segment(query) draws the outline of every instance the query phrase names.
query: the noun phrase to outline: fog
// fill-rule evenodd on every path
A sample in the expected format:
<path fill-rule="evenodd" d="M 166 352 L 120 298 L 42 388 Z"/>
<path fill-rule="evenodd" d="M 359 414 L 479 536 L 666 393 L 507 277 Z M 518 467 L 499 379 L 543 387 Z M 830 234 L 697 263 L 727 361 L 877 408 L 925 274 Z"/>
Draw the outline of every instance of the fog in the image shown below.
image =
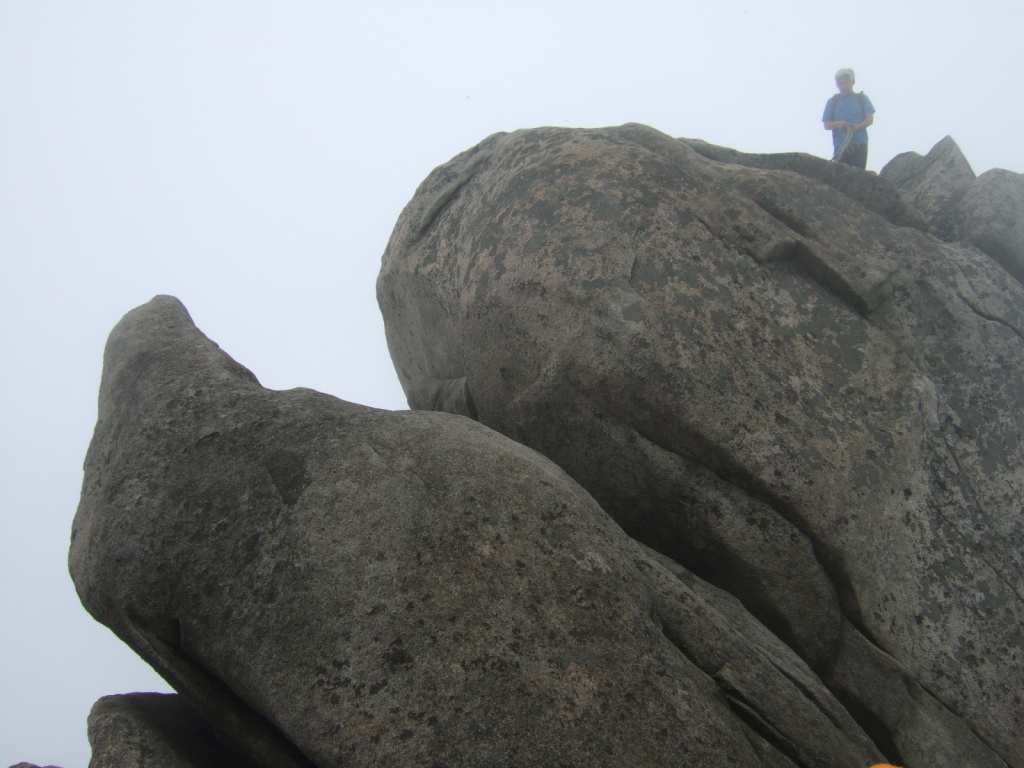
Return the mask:
<path fill-rule="evenodd" d="M 180 297 L 201 329 L 271 388 L 312 387 L 358 403 L 391 409 L 406 407 L 386 349 L 373 287 L 382 253 L 398 213 L 430 170 L 493 133 L 543 125 L 601 126 L 641 121 L 673 136 L 696 137 L 750 152 L 800 151 L 830 157 L 830 137 L 819 122 L 838 67 L 851 66 L 878 111 L 870 133 L 869 171 L 904 151 L 923 152 L 950 133 L 978 173 L 996 166 L 1024 172 L 1014 81 L 1024 12 L 1018 2 L 821 3 L 687 2 L 376 2 L 72 2 L 0 0 L 0 305 L 3 339 L 3 431 L 0 440 L 0 660 L 0 766 L 24 761 L 68 767 L 87 766 L 86 716 L 102 694 L 170 689 L 129 650 L 82 609 L 67 573 L 66 552 L 92 427 L 105 337 L 123 313 L 163 292 Z"/>

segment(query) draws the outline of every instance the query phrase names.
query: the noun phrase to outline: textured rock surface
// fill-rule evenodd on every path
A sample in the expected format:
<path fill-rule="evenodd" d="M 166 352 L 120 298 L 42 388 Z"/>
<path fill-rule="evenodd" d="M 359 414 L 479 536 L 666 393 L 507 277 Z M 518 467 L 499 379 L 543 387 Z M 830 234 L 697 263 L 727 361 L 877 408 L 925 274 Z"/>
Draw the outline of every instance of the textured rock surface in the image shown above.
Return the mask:
<path fill-rule="evenodd" d="M 891 178 L 863 172 L 841 163 L 824 162 L 816 156 L 800 153 L 752 154 L 694 139 L 679 139 L 703 156 L 719 162 L 761 169 L 794 172 L 832 187 L 858 202 L 870 211 L 881 216 L 896 226 L 909 226 L 926 231 L 929 225 L 927 218 L 921 215 L 918 207 L 910 205 L 894 184 Z M 949 183 L 948 177 L 943 177 L 943 186 Z M 966 166 L 972 180 L 974 173 Z M 915 153 L 905 153 L 918 157 Z"/>
<path fill-rule="evenodd" d="M 882 169 L 881 178 L 890 181 L 928 222 L 933 232 L 944 239 L 957 239 L 967 241 L 989 255 L 1020 282 L 1024 283 L 1024 175 L 1001 169 L 992 169 L 976 177 L 969 164 L 951 137 L 947 136 L 925 156 L 910 152 L 899 155 Z"/>
<path fill-rule="evenodd" d="M 956 236 L 957 207 L 970 188 L 976 177 L 969 163 L 952 137 L 946 136 L 924 156 L 914 152 L 902 153 L 887 163 L 881 171 L 880 178 L 891 182 L 934 229 L 936 236 L 949 238 Z"/>
<path fill-rule="evenodd" d="M 961 202 L 957 223 L 960 236 L 988 254 L 1019 281 L 1024 284 L 1024 175 L 1001 169 L 992 169 L 978 176 Z"/>
<path fill-rule="evenodd" d="M 634 125 L 602 130 L 540 129 L 493 136 L 430 174 L 402 215 L 385 254 L 377 287 L 393 359 L 412 407 L 436 408 L 447 388 L 462 392 L 482 422 L 547 455 L 590 491 L 628 532 L 730 592 L 814 666 L 897 764 L 964 765 L 951 755 L 974 754 L 972 765 L 1024 764 L 1024 600 L 1022 405 L 1024 401 L 1024 299 L 1020 286 L 981 252 L 893 224 L 899 203 L 868 209 L 811 159 L 751 161 L 749 157 L 713 159 L 717 150 Z M 930 754 L 928 737 L 951 744 L 949 754 Z"/>
<path fill-rule="evenodd" d="M 867 766 L 882 756 L 808 667 L 732 598 L 627 537 L 583 490 L 550 461 L 471 420 L 444 413 L 380 412 L 308 390 L 268 391 L 198 331 L 178 301 L 160 297 L 124 317 L 107 342 L 96 432 L 87 457 L 81 505 L 75 519 L 69 567 L 84 604 L 169 680 L 224 736 L 263 766 L 664 766 Z"/>
<path fill-rule="evenodd" d="M 89 739 L 92 750 L 91 768 L 255 768 L 253 764 L 225 746 L 216 736 L 203 718 L 176 695 L 149 693 L 134 693 L 105 697 L 97 701 L 89 715 Z"/>

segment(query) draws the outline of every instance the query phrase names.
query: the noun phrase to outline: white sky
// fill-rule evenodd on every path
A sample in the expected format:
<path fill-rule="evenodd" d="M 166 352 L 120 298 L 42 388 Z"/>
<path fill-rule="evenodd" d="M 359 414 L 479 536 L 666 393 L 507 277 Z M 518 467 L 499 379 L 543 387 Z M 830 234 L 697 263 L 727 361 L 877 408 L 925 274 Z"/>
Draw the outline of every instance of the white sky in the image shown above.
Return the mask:
<path fill-rule="evenodd" d="M 543 125 L 602 126 L 641 121 L 674 136 L 695 137 L 747 151 L 830 153 L 830 139 L 819 123 L 836 68 L 851 65 L 877 110 L 868 167 L 876 171 L 900 151 L 925 152 L 945 135 L 953 135 L 978 173 L 996 166 L 1024 173 L 1019 55 L 1024 16 L 1020 1 L 802 2 L 545 0 L 357 3 L 325 0 L 111 1 L 0 0 L 0 302 L 2 342 L 0 461 L 0 767 L 23 761 L 74 768 L 87 766 L 86 718 L 93 700 L 110 693 L 169 688 L 80 606 L 66 571 L 66 550 L 93 423 L 103 343 L 120 316 L 160 292 L 179 296 L 202 330 L 273 389 L 307 385 L 351 401 L 391 409 L 406 407 L 386 350 L 374 289 L 379 259 L 398 214 L 429 170 L 494 132 Z"/>

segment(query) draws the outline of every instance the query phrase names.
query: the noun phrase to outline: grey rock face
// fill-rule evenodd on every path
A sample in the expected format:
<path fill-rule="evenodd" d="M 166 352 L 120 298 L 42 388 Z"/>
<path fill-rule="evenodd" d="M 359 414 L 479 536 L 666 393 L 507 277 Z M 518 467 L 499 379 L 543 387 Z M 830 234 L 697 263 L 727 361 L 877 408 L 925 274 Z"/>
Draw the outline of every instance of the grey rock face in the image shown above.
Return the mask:
<path fill-rule="evenodd" d="M 863 767 L 882 758 L 872 743 L 805 664 L 731 597 L 628 538 L 583 489 L 547 459 L 469 419 L 440 413 L 382 412 L 304 389 L 270 392 L 197 330 L 179 301 L 163 296 L 125 316 L 107 342 L 96 432 L 87 457 L 81 504 L 75 519 L 69 567 L 84 605 L 154 666 L 227 739 L 261 766 L 636 766 L 693 765 Z"/>
<path fill-rule="evenodd" d="M 892 178 L 864 172 L 841 163 L 823 162 L 820 158 L 803 153 L 752 154 L 694 139 L 678 139 L 705 157 L 719 162 L 767 170 L 789 171 L 830 186 L 858 202 L 870 211 L 877 214 L 896 226 L 908 226 L 926 231 L 929 225 L 927 219 L 920 214 L 915 206 L 910 205 L 894 184 Z M 947 176 L 943 180 L 944 186 L 950 182 Z M 915 153 L 906 153 L 918 157 Z"/>
<path fill-rule="evenodd" d="M 974 755 L 972 765 L 1024 765 L 1024 600 L 1022 404 L 1024 399 L 1024 298 L 1020 286 L 973 246 L 943 243 L 898 221 L 900 204 L 866 206 L 823 161 L 723 157 L 715 149 L 632 125 L 602 130 L 540 129 L 493 136 L 431 173 L 402 214 L 383 258 L 377 289 L 392 356 L 413 408 L 435 408 L 444 382 L 459 382 L 483 423 L 545 454 L 581 483 L 629 533 L 728 591 L 810 663 L 897 764 L 964 765 L 951 755 Z M 931 749 L 944 740 L 951 747 L 945 755 Z"/>
<path fill-rule="evenodd" d="M 959 239 L 970 243 L 990 256 L 1020 282 L 1024 284 L 1024 175 L 1001 169 L 993 169 L 976 177 L 966 159 L 951 137 L 947 136 L 925 156 L 910 152 L 899 155 L 882 169 L 881 177 L 891 182 L 926 220 L 934 233 L 945 239 Z"/>
<path fill-rule="evenodd" d="M 176 695 L 149 693 L 134 693 L 103 697 L 95 703 L 89 717 L 89 738 L 93 753 L 89 768 L 255 768 L 254 764 L 228 748 L 217 738 L 206 721 Z"/>
<path fill-rule="evenodd" d="M 952 137 L 946 136 L 932 148 L 926 156 L 913 152 L 902 153 L 891 160 L 882 169 L 879 177 L 892 183 L 904 197 L 929 223 L 939 237 L 956 237 L 955 220 L 957 216 L 957 206 L 971 188 L 976 176 L 969 163 Z"/>
<path fill-rule="evenodd" d="M 993 169 L 979 175 L 963 199 L 958 214 L 958 227 L 960 236 L 989 255 L 1020 282 L 1024 284 L 1024 175 L 1001 169 Z"/>

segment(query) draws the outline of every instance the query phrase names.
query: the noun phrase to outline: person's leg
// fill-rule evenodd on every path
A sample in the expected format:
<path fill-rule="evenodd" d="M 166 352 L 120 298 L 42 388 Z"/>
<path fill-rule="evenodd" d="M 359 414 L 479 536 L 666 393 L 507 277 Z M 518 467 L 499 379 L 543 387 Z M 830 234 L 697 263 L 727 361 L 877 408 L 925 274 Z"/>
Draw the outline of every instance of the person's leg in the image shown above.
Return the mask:
<path fill-rule="evenodd" d="M 866 169 L 867 155 L 867 144 L 851 144 L 847 149 L 843 156 L 839 159 L 840 163 L 855 167 L 862 169 Z"/>

